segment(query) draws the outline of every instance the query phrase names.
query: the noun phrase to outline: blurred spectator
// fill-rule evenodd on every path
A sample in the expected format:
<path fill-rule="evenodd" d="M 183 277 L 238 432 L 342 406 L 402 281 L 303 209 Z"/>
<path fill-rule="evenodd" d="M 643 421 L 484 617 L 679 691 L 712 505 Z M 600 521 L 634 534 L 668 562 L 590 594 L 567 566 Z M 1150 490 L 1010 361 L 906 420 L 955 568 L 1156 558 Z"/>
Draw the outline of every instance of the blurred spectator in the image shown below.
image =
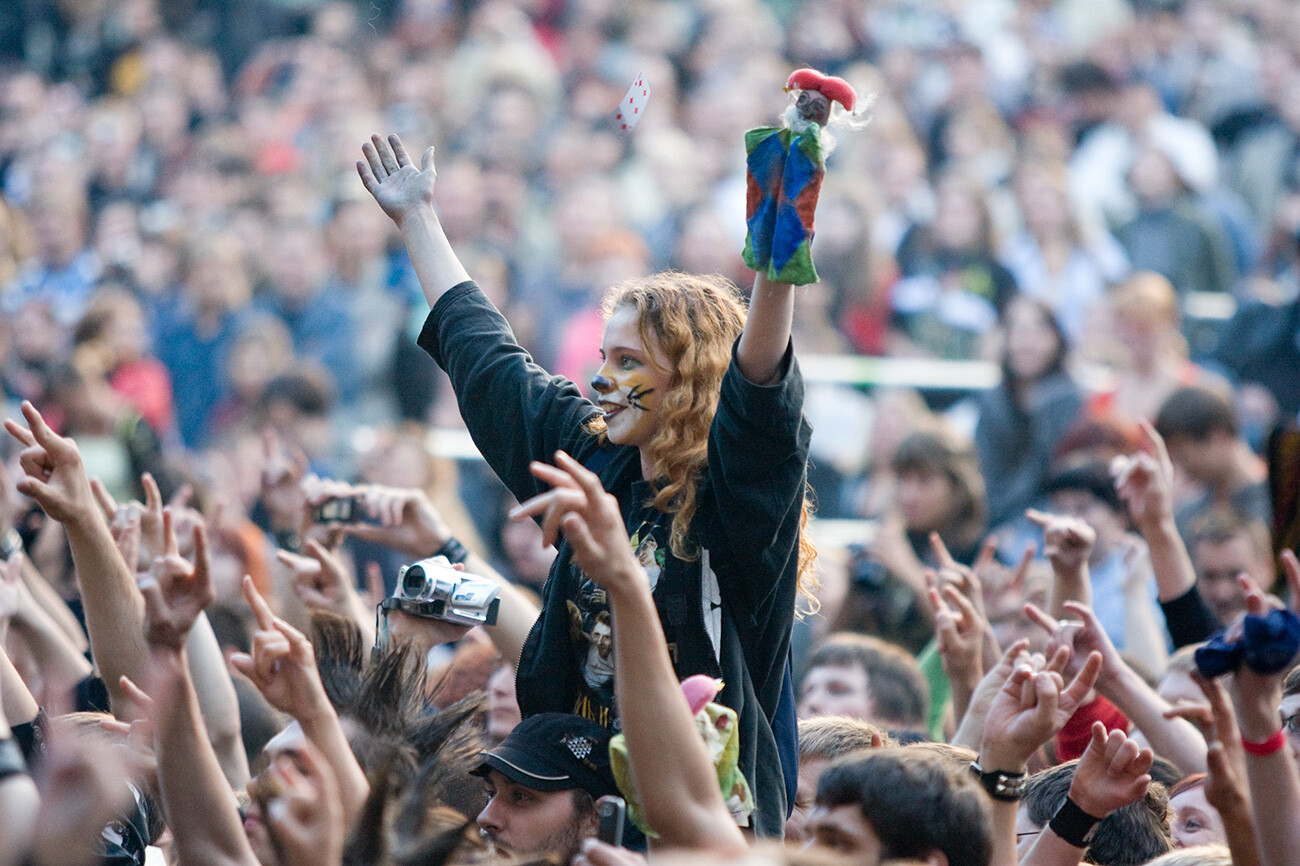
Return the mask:
<path fill-rule="evenodd" d="M 297 357 L 319 364 L 332 378 L 340 399 L 346 403 L 356 397 L 362 374 L 356 359 L 354 321 L 345 298 L 327 285 L 328 267 L 323 239 L 316 228 L 305 223 L 296 223 L 277 227 L 272 249 L 268 250 L 268 292 L 258 299 L 260 308 L 281 318 L 289 328 Z"/>
<path fill-rule="evenodd" d="M 1268 525 L 1256 517 L 1239 513 L 1227 508 L 1216 508 L 1203 514 L 1190 524 L 1191 537 L 1189 549 L 1196 574 L 1197 588 L 1210 609 L 1223 625 L 1230 624 L 1245 612 L 1245 596 L 1238 582 L 1239 575 L 1245 575 L 1257 585 L 1261 592 L 1269 592 L 1273 583 L 1272 547 Z"/>
<path fill-rule="evenodd" d="M 1059 439 L 1075 420 L 1083 405 L 1082 391 L 1065 368 L 1068 346 L 1059 322 L 1046 303 L 1021 296 L 1009 303 L 1002 317 L 1003 346 L 1001 384 L 981 394 L 975 440 L 982 475 L 991 481 L 988 491 L 988 517 L 990 527 L 1017 521 L 1039 496 L 1048 474 L 1049 461 Z"/>
<path fill-rule="evenodd" d="M 1107 288 L 1128 273 L 1127 257 L 1123 249 L 1107 231 L 1083 223 L 1073 214 L 1064 167 L 1039 161 L 1021 164 L 1015 176 L 1015 192 L 1025 226 L 1003 247 L 1002 260 L 1011 272 L 1021 293 L 1044 301 L 1050 305 L 1073 346 L 1078 344 L 1096 318 Z"/>
<path fill-rule="evenodd" d="M 1180 331 L 1178 302 L 1172 285 L 1164 276 L 1151 272 L 1139 272 L 1119 285 L 1110 296 L 1111 331 L 1118 354 L 1114 363 L 1115 387 L 1094 394 L 1088 404 L 1089 413 L 1095 417 L 1110 417 L 1121 423 L 1131 423 L 1139 419 L 1152 420 L 1163 403 L 1177 388 L 1193 385 L 1223 387 L 1221 381 L 1188 359 L 1187 341 Z"/>
<path fill-rule="evenodd" d="M 1185 387 L 1173 393 L 1162 405 L 1155 419 L 1155 429 L 1163 438 L 1175 467 L 1205 491 L 1202 495 L 1183 505 L 1176 513 L 1179 530 L 1185 540 L 1191 539 L 1191 528 L 1199 517 L 1215 508 L 1229 507 L 1271 526 L 1272 508 L 1265 465 L 1240 436 L 1236 416 L 1231 406 L 1221 394 L 1203 388 Z"/>
<path fill-rule="evenodd" d="M 893 289 L 894 318 L 904 344 L 916 352 L 941 358 L 970 359 L 979 356 L 981 338 L 995 325 L 999 312 L 1015 292 L 1015 281 L 1009 271 L 994 258 L 996 246 L 991 215 L 981 189 L 970 180 L 950 174 L 938 183 L 935 215 L 931 223 L 913 225 L 903 237 L 896 255 L 902 277 Z"/>
<path fill-rule="evenodd" d="M 94 353 L 103 369 L 108 371 L 110 385 L 148 424 L 160 436 L 171 434 L 174 428 L 171 379 L 162 363 L 149 355 L 149 340 L 144 313 L 135 297 L 120 288 L 110 286 L 97 292 L 72 336 L 76 350 Z"/>
<path fill-rule="evenodd" d="M 173 380 L 178 428 L 183 442 L 190 448 L 204 446 L 211 431 L 212 412 L 228 391 L 227 356 L 239 331 L 244 309 L 251 297 L 251 289 L 241 246 L 231 234 L 206 237 L 191 244 L 186 257 L 184 285 L 174 302 L 158 310 L 156 347 L 160 358 L 167 367 Z"/>
<path fill-rule="evenodd" d="M 50 185 L 35 196 L 27 207 L 35 246 L 35 256 L 21 270 L 4 295 L 4 309 L 10 313 L 31 302 L 41 302 L 48 305 L 61 325 L 68 327 L 80 318 L 100 273 L 100 263 L 88 244 L 90 213 L 84 193 L 73 183 L 65 181 Z"/>

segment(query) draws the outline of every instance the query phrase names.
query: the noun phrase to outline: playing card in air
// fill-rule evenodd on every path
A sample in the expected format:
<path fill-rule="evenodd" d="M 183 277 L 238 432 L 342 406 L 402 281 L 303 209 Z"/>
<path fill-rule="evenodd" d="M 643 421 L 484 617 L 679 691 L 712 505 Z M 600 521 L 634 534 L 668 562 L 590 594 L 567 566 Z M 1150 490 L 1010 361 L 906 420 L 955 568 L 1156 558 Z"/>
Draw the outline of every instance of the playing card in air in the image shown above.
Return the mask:
<path fill-rule="evenodd" d="M 625 133 L 630 132 L 639 122 L 644 113 L 650 92 L 650 88 L 644 77 L 644 73 L 640 73 L 623 98 L 616 114 L 616 120 L 620 125 L 620 130 Z"/>

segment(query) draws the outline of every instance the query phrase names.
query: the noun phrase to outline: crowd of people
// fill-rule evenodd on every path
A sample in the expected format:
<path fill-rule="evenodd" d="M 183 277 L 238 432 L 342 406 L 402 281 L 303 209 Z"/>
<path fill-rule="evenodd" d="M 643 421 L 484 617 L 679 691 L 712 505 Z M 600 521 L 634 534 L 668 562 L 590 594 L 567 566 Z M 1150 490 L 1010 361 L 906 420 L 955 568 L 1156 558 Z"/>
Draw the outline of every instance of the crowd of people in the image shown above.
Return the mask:
<path fill-rule="evenodd" d="M 0 864 L 361 864 L 722 862 L 1283 866 L 1300 836 L 1300 567 L 1300 439 L 1300 10 L 1285 0 L 486 0 L 182 0 L 27 0 L 0 8 L 0 377 L 7 417 L 0 488 Z M 812 122 L 826 174 L 797 200 L 819 280 L 803 287 L 751 269 L 757 186 L 746 129 Z M 411 582 L 420 575 L 496 594 L 481 626 L 468 591 L 437 606 Z M 894 358 L 890 383 L 831 373 L 825 356 Z M 617 109 L 633 80 L 647 82 L 632 129 Z"/>

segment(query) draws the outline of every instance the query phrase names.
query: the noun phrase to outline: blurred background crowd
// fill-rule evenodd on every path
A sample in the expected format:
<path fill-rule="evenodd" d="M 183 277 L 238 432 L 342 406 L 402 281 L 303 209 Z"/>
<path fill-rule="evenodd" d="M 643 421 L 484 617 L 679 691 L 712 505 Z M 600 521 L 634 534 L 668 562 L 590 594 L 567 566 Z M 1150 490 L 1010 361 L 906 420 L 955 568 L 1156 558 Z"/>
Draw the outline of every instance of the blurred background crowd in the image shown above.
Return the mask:
<path fill-rule="evenodd" d="M 452 443 L 438 454 L 425 431 L 460 426 L 445 380 L 414 342 L 427 311 L 393 227 L 365 193 L 353 169 L 359 146 L 373 132 L 397 131 L 413 148 L 438 147 L 437 209 L 453 246 L 546 368 L 586 383 L 598 364 L 599 297 L 610 283 L 667 268 L 726 275 L 745 286 L 743 130 L 772 123 L 786 105 L 785 76 L 804 64 L 844 77 L 875 99 L 865 129 L 839 131 L 818 219 L 818 284 L 799 291 L 794 340 L 809 373 L 817 506 L 829 539 L 825 600 L 896 577 L 915 594 L 933 530 L 967 563 L 987 530 L 999 528 L 1008 562 L 1037 531 L 1021 515 L 1063 485 L 1060 475 L 1133 450 L 1134 426 L 1189 386 L 1206 399 L 1158 422 L 1180 470 L 1180 500 L 1195 512 L 1229 501 L 1253 521 L 1270 520 L 1261 453 L 1269 430 L 1294 420 L 1300 401 L 1300 10 L 1285 0 L 530 0 L 15 0 L 0 9 L 0 369 L 6 402 L 29 399 L 80 445 L 88 469 L 119 499 L 140 498 L 139 473 L 153 471 L 167 498 L 188 479 L 224 508 L 231 525 L 277 529 L 260 485 L 266 429 L 324 476 L 429 489 L 466 540 L 492 554 L 510 576 L 535 585 L 547 574 L 534 526 L 503 521 L 503 493 L 489 473 Z M 639 72 L 654 89 L 643 122 L 628 136 L 616 130 L 615 104 Z M 1105 478 L 1066 483 L 1107 500 L 1117 526 L 1098 562 L 1133 539 Z M 240 547 L 244 567 L 266 557 L 252 541 Z M 1204 452 L 1216 430 L 1232 440 L 1228 451 Z"/>

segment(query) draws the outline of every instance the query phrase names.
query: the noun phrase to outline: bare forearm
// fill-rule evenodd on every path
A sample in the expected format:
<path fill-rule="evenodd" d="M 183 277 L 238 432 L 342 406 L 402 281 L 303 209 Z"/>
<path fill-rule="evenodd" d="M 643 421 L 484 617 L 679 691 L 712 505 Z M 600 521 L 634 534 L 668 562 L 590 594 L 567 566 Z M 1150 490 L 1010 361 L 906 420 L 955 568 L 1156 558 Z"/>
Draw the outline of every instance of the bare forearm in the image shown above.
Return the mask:
<path fill-rule="evenodd" d="M 307 739 L 320 751 L 336 775 L 339 786 L 340 800 L 344 809 L 345 818 L 349 825 L 359 815 L 370 792 L 368 781 L 364 772 L 355 758 L 336 713 L 322 692 L 322 705 L 319 712 L 298 720 Z"/>
<path fill-rule="evenodd" d="M 1300 776 L 1289 748 L 1284 747 L 1270 755 L 1262 756 L 1246 755 L 1245 759 L 1250 790 L 1256 818 L 1255 835 L 1261 862 L 1264 866 L 1285 866 L 1294 862 L 1294 852 L 1300 848 Z"/>
<path fill-rule="evenodd" d="M 1017 866 L 1017 849 L 1016 822 L 1018 807 L 1015 801 L 992 800 L 993 851 L 989 866 Z"/>
<path fill-rule="evenodd" d="M 1179 598 L 1195 585 L 1195 573 L 1190 557 L 1171 515 L 1158 522 L 1139 528 L 1148 546 L 1151 564 L 1156 579 L 1159 600 L 1167 602 Z"/>
<path fill-rule="evenodd" d="M 3 714 L 0 714 L 0 724 L 3 724 L 3 737 L 10 735 L 10 725 L 27 723 L 36 718 L 39 712 L 39 707 L 8 655 L 0 647 L 0 704 L 3 708 Z"/>
<path fill-rule="evenodd" d="M 1147 685 L 1135 671 L 1124 664 L 1120 670 L 1107 672 L 1097 683 L 1097 689 L 1119 709 L 1144 735 L 1155 752 L 1171 761 L 1186 774 L 1206 771 L 1207 745 L 1202 734 L 1187 720 L 1180 718 L 1167 719 L 1164 714 L 1171 706 Z"/>
<path fill-rule="evenodd" d="M 61 689 L 70 689 L 92 673 L 92 666 L 82 653 L 70 642 L 62 630 L 43 610 L 37 609 L 14 621 L 13 627 L 22 637 L 38 659 L 43 676 Z"/>
<path fill-rule="evenodd" d="M 1241 808 L 1221 812 L 1225 829 L 1227 844 L 1231 852 L 1233 866 L 1262 866 L 1256 838 L 1255 819 L 1249 804 L 1242 804 Z"/>
<path fill-rule="evenodd" d="M 23 581 L 29 591 L 43 610 L 58 626 L 60 630 L 79 653 L 84 653 L 90 647 L 85 633 L 72 611 L 54 589 L 29 560 L 23 566 Z"/>
<path fill-rule="evenodd" d="M 1050 613 L 1056 619 L 1067 618 L 1069 614 L 1063 605 L 1067 601 L 1075 601 L 1091 607 L 1092 603 L 1089 573 L 1086 564 L 1075 568 L 1058 568 L 1053 565 L 1053 584 L 1052 582 Z"/>
<path fill-rule="evenodd" d="M 0 781 L 0 815 L 4 816 L 0 823 L 0 866 L 12 866 L 21 862 L 31 843 L 32 830 L 35 824 L 40 803 L 39 793 L 31 777 L 27 775 L 12 775 Z"/>
<path fill-rule="evenodd" d="M 1148 593 L 1148 583 L 1125 588 L 1125 634 L 1126 652 L 1149 670 L 1155 672 L 1163 671 L 1168 663 L 1168 654 L 1163 630 L 1156 618 L 1154 608 Z"/>
<path fill-rule="evenodd" d="M 1049 827 L 1044 827 L 1031 848 L 1020 862 L 1020 866 L 1076 866 L 1081 860 L 1085 850 L 1072 845 L 1061 838 Z"/>
<path fill-rule="evenodd" d="M 160 787 L 175 839 L 178 862 L 184 866 L 257 866 L 257 862 L 244 834 L 232 794 L 204 729 L 195 692 L 183 654 L 155 648 L 149 658 L 156 703 L 155 736 Z"/>
<path fill-rule="evenodd" d="M 94 661 L 108 689 L 114 713 L 120 717 L 126 699 L 119 684 L 120 677 L 125 675 L 140 683 L 147 666 L 147 650 L 142 636 L 143 604 L 132 573 L 116 548 L 106 523 L 96 515 L 65 526 L 81 593 Z"/>
<path fill-rule="evenodd" d="M 402 219 L 399 228 L 414 269 L 430 307 L 449 289 L 471 278 L 457 257 L 444 232 L 432 207 L 423 206 L 414 210 Z"/>
<path fill-rule="evenodd" d="M 232 789 L 244 788 L 249 778 L 249 767 L 242 740 L 237 697 L 219 644 L 211 626 L 205 615 L 200 615 L 187 639 L 187 651 L 188 663 L 205 727 L 226 779 Z"/>
<path fill-rule="evenodd" d="M 740 371 L 751 382 L 762 385 L 776 381 L 790 338 L 794 306 L 793 288 L 790 284 L 772 282 L 764 274 L 757 274 L 754 283 L 747 320 L 737 350 L 737 360 Z"/>
<path fill-rule="evenodd" d="M 698 849 L 744 850 L 744 841 L 722 798 L 709 755 L 693 719 L 670 660 L 648 585 L 634 587 L 610 595 L 614 618 L 616 691 L 634 779 L 649 821 L 665 845 Z"/>

